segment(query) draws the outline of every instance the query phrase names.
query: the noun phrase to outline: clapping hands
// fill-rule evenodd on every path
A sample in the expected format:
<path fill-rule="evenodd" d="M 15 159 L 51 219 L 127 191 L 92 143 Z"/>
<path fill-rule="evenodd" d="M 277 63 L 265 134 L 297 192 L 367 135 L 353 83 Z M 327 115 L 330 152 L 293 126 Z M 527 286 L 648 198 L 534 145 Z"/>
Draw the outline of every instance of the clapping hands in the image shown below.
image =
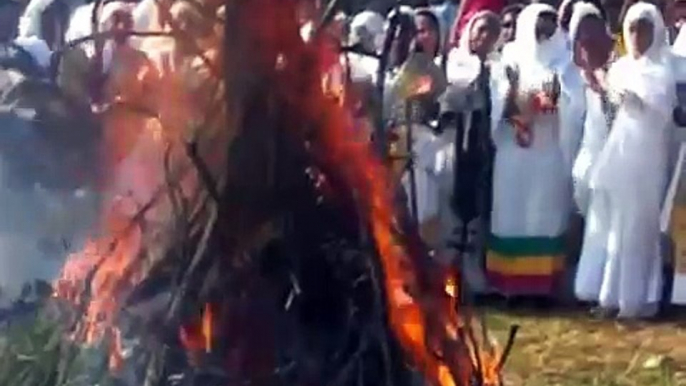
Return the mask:
<path fill-rule="evenodd" d="M 599 94 L 606 92 L 607 88 L 606 81 L 606 77 L 607 75 L 605 70 L 601 68 L 595 70 L 585 69 L 582 74 L 589 88 L 595 92 Z"/>
<path fill-rule="evenodd" d="M 532 102 L 533 110 L 540 113 L 554 113 L 557 109 L 557 105 L 554 97 L 545 91 L 542 91 L 537 93 L 532 96 Z"/>

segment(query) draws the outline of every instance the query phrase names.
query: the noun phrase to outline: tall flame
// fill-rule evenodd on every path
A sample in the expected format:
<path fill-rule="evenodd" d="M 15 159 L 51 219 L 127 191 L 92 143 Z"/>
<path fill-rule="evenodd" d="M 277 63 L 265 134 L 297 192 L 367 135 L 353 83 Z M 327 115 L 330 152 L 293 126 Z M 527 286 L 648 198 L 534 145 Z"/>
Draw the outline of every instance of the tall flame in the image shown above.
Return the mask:
<path fill-rule="evenodd" d="M 369 143 L 351 136 L 351 128 L 360 126 L 345 107 L 328 97 L 322 89 L 322 78 L 338 60 L 338 54 L 326 44 L 304 44 L 299 35 L 293 0 L 228 0 L 236 5 L 243 16 L 234 30 L 246 35 L 259 51 L 235 53 L 227 44 L 228 55 L 253 55 L 258 63 L 270 65 L 274 70 L 270 92 L 285 102 L 292 128 L 292 135 L 302 135 L 302 126 L 321 128 L 311 150 L 320 166 L 339 175 L 350 192 L 355 192 L 372 233 L 382 264 L 390 327 L 414 364 L 423 372 L 430 383 L 436 386 L 468 385 L 474 376 L 480 376 L 491 384 L 497 384 L 497 370 L 493 359 L 478 352 L 476 347 L 464 347 L 450 343 L 458 340 L 459 331 L 463 326 L 455 305 L 459 284 L 454 277 L 436 286 L 431 294 L 408 293 L 408 288 L 417 288 L 417 269 L 397 228 L 392 186 L 387 170 L 371 152 Z M 87 289 L 91 292 L 84 321 L 88 341 L 95 339 L 103 330 L 115 328 L 117 312 L 127 288 L 138 281 L 141 270 L 135 258 L 141 247 L 140 229 L 128 229 L 111 248 L 112 240 L 89 243 L 84 251 L 69 261 L 58 284 L 58 294 L 71 298 Z M 200 325 L 184 326 L 180 332 L 182 342 L 190 350 L 211 351 L 214 323 L 213 308 L 208 304 L 204 309 Z M 473 374 L 475 361 L 481 362 L 486 374 Z M 95 272 L 90 286 L 86 281 L 90 270 Z M 118 223 L 116 214 L 112 214 L 113 222 Z"/>
<path fill-rule="evenodd" d="M 396 336 L 415 364 L 426 376 L 432 384 L 442 386 L 467 385 L 473 377 L 473 361 L 469 354 L 458 348 L 451 350 L 443 350 L 444 358 L 439 358 L 427 343 L 429 319 L 443 341 L 460 328 L 460 321 L 454 307 L 454 299 L 444 293 L 440 285 L 437 293 L 429 294 L 433 299 L 427 301 L 408 295 L 407 288 L 417 286 L 416 267 L 412 267 L 412 260 L 402 242 L 397 238 L 396 215 L 393 197 L 393 188 L 386 169 L 371 152 L 369 144 L 351 139 L 349 127 L 354 127 L 351 114 L 321 91 L 321 77 L 336 60 L 338 54 L 328 49 L 326 44 L 303 44 L 296 34 L 297 25 L 290 15 L 292 2 L 272 0 L 255 0 L 247 3 L 248 13 L 261 14 L 260 18 L 251 20 L 251 28 L 261 33 L 261 37 L 266 40 L 261 46 L 275 51 L 262 53 L 267 58 L 276 57 L 279 52 L 289 64 L 281 69 L 281 74 L 274 86 L 277 93 L 292 102 L 288 107 L 299 112 L 304 122 L 314 122 L 316 127 L 324 128 L 321 133 L 318 156 L 321 164 L 328 165 L 346 181 L 348 189 L 358 192 L 363 210 L 367 215 L 381 260 L 385 278 L 385 292 L 388 297 L 389 317 L 391 326 Z M 319 71 L 312 71 L 310 63 L 314 59 L 320 64 Z"/>

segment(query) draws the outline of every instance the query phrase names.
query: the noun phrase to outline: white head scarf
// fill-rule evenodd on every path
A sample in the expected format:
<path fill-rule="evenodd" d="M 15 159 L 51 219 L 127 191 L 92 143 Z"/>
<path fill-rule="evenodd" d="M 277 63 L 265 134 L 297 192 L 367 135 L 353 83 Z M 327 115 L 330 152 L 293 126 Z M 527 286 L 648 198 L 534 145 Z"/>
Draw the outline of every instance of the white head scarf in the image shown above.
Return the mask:
<path fill-rule="evenodd" d="M 132 4 L 120 1 L 115 1 L 106 4 L 102 10 L 99 29 L 101 31 L 107 31 L 113 28 L 113 16 L 118 12 L 123 12 L 127 13 L 133 17 L 133 11 L 134 7 Z M 111 65 L 114 48 L 114 42 L 110 39 L 104 44 L 102 53 L 103 67 L 107 72 Z"/>
<path fill-rule="evenodd" d="M 446 69 L 448 81 L 453 85 L 460 87 L 465 87 L 472 83 L 478 76 L 481 70 L 481 62 L 479 58 L 471 52 L 470 42 L 474 25 L 477 21 L 486 17 L 493 16 L 497 18 L 496 14 L 490 11 L 479 11 L 472 16 L 465 26 L 461 34 L 458 47 L 452 49 L 449 53 Z"/>
<path fill-rule="evenodd" d="M 350 44 L 362 44 L 365 48 L 374 52 L 380 52 L 382 48 L 384 37 L 385 19 L 379 14 L 372 11 L 363 11 L 355 16 L 351 21 L 350 30 Z"/>
<path fill-rule="evenodd" d="M 54 0 L 31 0 L 27 6 L 19 20 L 18 31 L 18 36 L 23 38 L 32 36 L 39 37 L 41 36 L 41 15 Z"/>
<path fill-rule="evenodd" d="M 680 27 L 679 32 L 673 44 L 672 48 L 672 52 L 677 55 L 684 57 L 686 57 L 686 23 Z"/>
<path fill-rule="evenodd" d="M 133 22 L 133 15 L 134 5 L 126 2 L 120 1 L 113 1 L 115 2 L 110 2 L 104 5 L 100 17 L 100 31 L 106 31 L 112 28 L 113 16 L 118 12 L 123 12 L 128 13 L 132 17 Z"/>
<path fill-rule="evenodd" d="M 153 31 L 153 26 L 160 27 L 155 25 L 158 19 L 157 4 L 156 0 L 143 0 L 136 5 L 132 12 L 132 16 L 134 20 L 134 26 L 137 31 Z"/>
<path fill-rule="evenodd" d="M 72 12 L 68 28 L 65 34 L 65 39 L 67 43 L 93 34 L 91 21 L 94 3 L 79 6 Z M 112 17 L 116 11 L 123 11 L 130 12 L 134 9 L 132 5 L 121 1 L 109 2 L 104 6 L 100 16 L 100 23 L 98 27 L 99 31 L 105 31 L 111 28 L 112 21 Z M 94 54 L 94 48 L 92 42 L 87 42 L 82 44 L 86 54 L 91 58 Z"/>
<path fill-rule="evenodd" d="M 573 43 L 576 41 L 579 30 L 580 23 L 588 16 L 596 16 L 602 20 L 602 14 L 598 8 L 594 4 L 587 2 L 582 2 L 574 3 L 572 14 L 569 25 L 569 36 L 570 48 L 573 47 Z M 571 51 L 571 58 L 575 54 Z"/>
<path fill-rule="evenodd" d="M 640 59 L 656 62 L 663 60 L 666 56 L 666 40 L 663 38 L 666 34 L 666 29 L 664 21 L 659 10 L 654 5 L 644 2 L 638 2 L 629 8 L 623 22 L 623 34 L 625 46 L 630 55 L 635 48 L 630 39 L 630 26 L 638 20 L 643 19 L 650 21 L 653 25 L 653 40 L 647 51 L 642 55 Z"/>
<path fill-rule="evenodd" d="M 484 10 L 474 13 L 461 32 L 460 37 L 458 48 L 469 51 L 470 40 L 473 32 L 472 30 L 475 23 L 479 20 L 486 17 L 493 16 L 498 18 L 498 15 L 491 11 Z"/>
<path fill-rule="evenodd" d="M 572 15 L 570 20 L 569 29 L 569 34 L 570 42 L 575 42 L 577 35 L 579 26 L 582 20 L 588 16 L 596 16 L 602 18 L 600 10 L 594 5 L 588 2 L 577 2 L 574 6 Z"/>
<path fill-rule="evenodd" d="M 591 188 L 603 187 L 613 189 L 636 185 L 635 174 L 628 171 L 646 170 L 646 162 L 661 167 L 655 170 L 665 170 L 671 132 L 673 126 L 672 115 L 676 100 L 676 90 L 674 74 L 671 67 L 671 57 L 665 41 L 665 26 L 660 12 L 654 5 L 643 2 L 639 2 L 630 7 L 623 22 L 623 32 L 628 53 L 635 49 L 630 42 L 629 26 L 642 18 L 648 20 L 653 24 L 653 40 L 647 51 L 637 59 L 630 54 L 625 55 L 613 64 L 608 73 L 608 83 L 610 87 L 610 97 L 617 98 L 626 93 L 635 94 L 641 101 L 640 107 L 633 103 L 621 103 L 609 137 L 592 171 L 591 178 Z M 644 154 L 640 157 L 628 157 L 627 146 L 640 146 Z M 655 196 L 646 195 L 644 201 L 656 203 L 663 199 L 661 194 L 649 193 Z M 633 131 L 626 131 L 623 127 L 630 127 Z M 639 138 L 630 142 L 628 138 Z"/>
<path fill-rule="evenodd" d="M 528 5 L 524 8 L 518 17 L 517 24 L 517 28 L 514 42 L 516 49 L 516 55 L 520 58 L 518 62 L 536 62 L 546 67 L 557 66 L 561 66 L 570 60 L 570 52 L 567 46 L 564 35 L 558 28 L 550 38 L 542 42 L 538 42 L 536 36 L 536 27 L 539 16 L 543 13 L 549 12 L 556 14 L 556 10 L 552 6 L 541 3 L 536 3 Z"/>
<path fill-rule="evenodd" d="M 668 46 L 663 38 L 665 27 L 661 14 L 654 5 L 643 2 L 639 2 L 629 8 L 623 23 L 623 30 L 626 46 L 629 53 L 613 64 L 608 74 L 608 84 L 613 98 L 617 98 L 627 91 L 634 93 L 640 97 L 654 112 L 660 111 L 665 120 L 671 119 L 672 108 L 675 95 L 675 76 L 672 66 L 672 56 Z M 649 20 L 653 25 L 653 40 L 645 53 L 637 59 L 631 53 L 635 48 L 631 42 L 629 30 L 631 25 L 641 19 Z"/>

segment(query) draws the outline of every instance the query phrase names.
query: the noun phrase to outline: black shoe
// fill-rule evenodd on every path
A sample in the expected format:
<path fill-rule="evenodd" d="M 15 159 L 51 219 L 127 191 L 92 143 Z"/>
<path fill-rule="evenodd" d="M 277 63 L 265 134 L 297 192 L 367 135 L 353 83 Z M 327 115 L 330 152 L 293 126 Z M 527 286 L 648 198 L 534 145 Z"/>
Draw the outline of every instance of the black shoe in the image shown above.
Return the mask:
<path fill-rule="evenodd" d="M 523 298 L 520 296 L 505 296 L 504 299 L 504 305 L 506 309 L 510 310 L 522 308 L 525 302 Z"/>

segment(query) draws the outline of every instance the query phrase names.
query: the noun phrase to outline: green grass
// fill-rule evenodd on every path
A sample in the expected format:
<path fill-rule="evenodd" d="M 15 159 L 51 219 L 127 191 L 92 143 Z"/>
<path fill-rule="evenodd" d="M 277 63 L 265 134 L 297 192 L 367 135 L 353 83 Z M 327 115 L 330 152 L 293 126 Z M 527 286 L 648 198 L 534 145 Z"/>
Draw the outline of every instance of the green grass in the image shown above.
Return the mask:
<path fill-rule="evenodd" d="M 88 349 L 79 347 L 69 339 L 65 339 L 65 332 L 62 325 L 43 315 L 25 316 L 9 326 L 3 325 L 0 329 L 0 385 L 5 386 L 82 386 L 94 384 L 91 378 L 93 374 L 106 374 L 106 362 L 97 358 L 105 358 L 98 354 L 96 349 Z"/>
<path fill-rule="evenodd" d="M 487 309 L 486 316 L 491 333 L 500 342 L 504 342 L 510 325 L 515 323 L 521 325 L 516 342 L 505 368 L 506 386 L 667 386 L 686 385 L 686 319 L 680 324 L 676 322 L 637 323 L 630 326 L 619 324 L 613 321 L 596 321 L 579 311 L 549 314 L 518 312 Z"/>
<path fill-rule="evenodd" d="M 592 320 L 581 311 L 558 312 L 551 314 L 536 312 L 518 312 L 489 308 L 484 311 L 490 332 L 500 342 L 504 343 L 510 324 L 521 325 L 515 345 L 506 365 L 504 377 L 506 386 L 669 386 L 686 385 L 686 317 L 674 318 L 683 320 L 649 323 L 639 323 L 629 326 L 609 321 Z M 9 327 L 0 327 L 0 386 L 93 386 L 93 381 L 84 378 L 84 374 L 106 374 L 105 363 L 92 358 L 99 356 L 96 349 L 80 349 L 63 338 L 64 332 L 59 325 L 43 317 L 30 318 Z M 106 386 L 110 380 L 100 379 L 97 383 Z"/>

